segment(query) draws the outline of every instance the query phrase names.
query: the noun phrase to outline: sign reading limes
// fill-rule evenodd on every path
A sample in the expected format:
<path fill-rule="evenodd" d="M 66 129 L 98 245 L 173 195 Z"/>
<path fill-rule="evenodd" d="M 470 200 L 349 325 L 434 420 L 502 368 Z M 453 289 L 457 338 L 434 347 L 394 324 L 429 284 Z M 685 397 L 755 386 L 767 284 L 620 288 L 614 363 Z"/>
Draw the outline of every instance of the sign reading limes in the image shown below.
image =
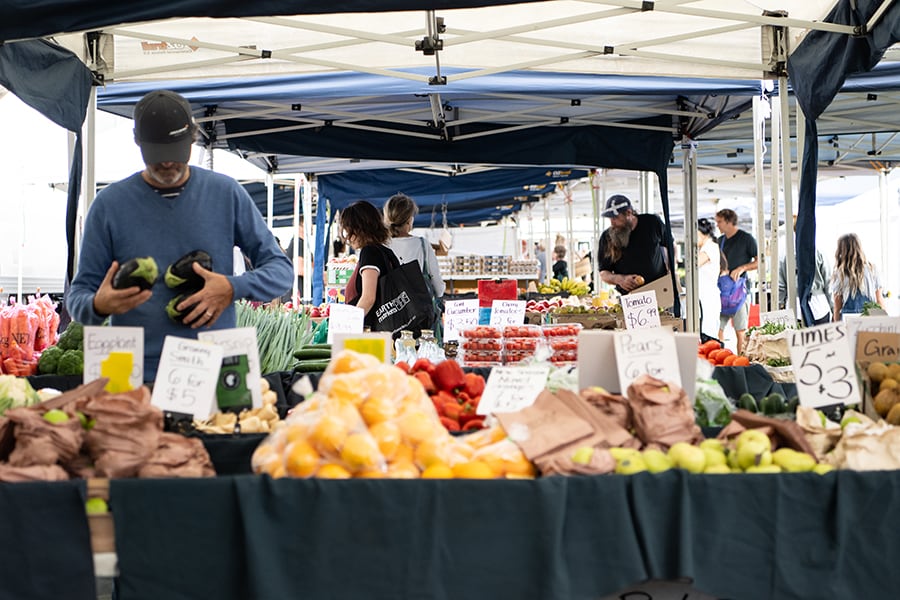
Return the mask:
<path fill-rule="evenodd" d="M 802 329 L 791 332 L 788 338 L 789 350 L 794 371 L 800 404 L 805 406 L 816 407 L 859 402 L 860 398 L 853 357 L 848 340 L 847 325 L 843 322 L 836 322 Z"/>

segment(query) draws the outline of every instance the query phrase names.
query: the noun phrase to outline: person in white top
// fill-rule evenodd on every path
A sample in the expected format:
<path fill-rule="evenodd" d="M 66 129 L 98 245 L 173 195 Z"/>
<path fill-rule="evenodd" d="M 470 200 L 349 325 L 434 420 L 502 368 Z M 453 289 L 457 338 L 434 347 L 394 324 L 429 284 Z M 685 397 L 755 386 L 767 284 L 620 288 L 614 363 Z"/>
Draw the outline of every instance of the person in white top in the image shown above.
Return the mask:
<path fill-rule="evenodd" d="M 698 280 L 699 297 L 701 309 L 701 320 L 700 327 L 701 333 L 711 337 L 717 337 L 719 326 L 721 306 L 720 292 L 717 283 L 720 272 L 720 254 L 716 239 L 714 235 L 715 226 L 709 219 L 701 218 L 698 222 L 697 248 Z"/>
<path fill-rule="evenodd" d="M 430 243 L 420 237 L 411 235 L 414 217 L 418 214 L 418 208 L 413 199 L 401 193 L 394 195 L 388 200 L 383 209 L 385 222 L 389 229 L 391 238 L 387 244 L 394 252 L 401 264 L 417 260 L 423 272 L 426 282 L 430 284 L 436 298 L 440 299 L 445 293 L 445 284 L 441 276 L 439 267 L 435 253 Z"/>

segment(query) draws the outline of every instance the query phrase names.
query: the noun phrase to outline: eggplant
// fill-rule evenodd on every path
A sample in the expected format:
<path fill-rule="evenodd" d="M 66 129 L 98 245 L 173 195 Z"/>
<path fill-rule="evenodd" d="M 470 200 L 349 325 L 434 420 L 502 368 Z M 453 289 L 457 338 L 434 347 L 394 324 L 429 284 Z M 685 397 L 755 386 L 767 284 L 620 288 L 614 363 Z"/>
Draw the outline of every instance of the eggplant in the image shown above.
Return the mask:
<path fill-rule="evenodd" d="M 192 293 L 202 288 L 205 282 L 202 277 L 195 273 L 192 266 L 195 261 L 208 270 L 212 270 L 212 258 L 206 251 L 197 249 L 186 254 L 168 266 L 164 276 L 165 284 L 176 291 L 186 293 Z"/>
<path fill-rule="evenodd" d="M 165 308 L 168 318 L 174 322 L 182 324 L 184 323 L 184 319 L 197 305 L 197 303 L 191 305 L 181 312 L 176 308 L 178 304 L 184 300 L 189 294 L 178 294 L 168 302 Z"/>
<path fill-rule="evenodd" d="M 157 263 L 150 255 L 146 257 L 134 258 L 120 265 L 113 278 L 111 286 L 115 289 L 124 289 L 136 286 L 143 290 L 151 289 L 158 277 L 159 271 Z"/>

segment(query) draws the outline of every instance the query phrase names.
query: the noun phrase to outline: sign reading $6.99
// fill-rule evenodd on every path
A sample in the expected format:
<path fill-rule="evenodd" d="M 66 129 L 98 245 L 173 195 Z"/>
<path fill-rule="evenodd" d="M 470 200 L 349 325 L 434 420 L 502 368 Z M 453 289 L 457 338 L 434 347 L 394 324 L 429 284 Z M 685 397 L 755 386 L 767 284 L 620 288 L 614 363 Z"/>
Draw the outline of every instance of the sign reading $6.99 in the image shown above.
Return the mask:
<path fill-rule="evenodd" d="M 848 341 L 846 325 L 840 321 L 794 331 L 789 334 L 789 349 L 795 374 L 798 394 L 800 403 L 805 406 L 815 407 L 839 404 L 850 404 L 858 402 L 860 398 L 854 366 L 854 361 Z"/>

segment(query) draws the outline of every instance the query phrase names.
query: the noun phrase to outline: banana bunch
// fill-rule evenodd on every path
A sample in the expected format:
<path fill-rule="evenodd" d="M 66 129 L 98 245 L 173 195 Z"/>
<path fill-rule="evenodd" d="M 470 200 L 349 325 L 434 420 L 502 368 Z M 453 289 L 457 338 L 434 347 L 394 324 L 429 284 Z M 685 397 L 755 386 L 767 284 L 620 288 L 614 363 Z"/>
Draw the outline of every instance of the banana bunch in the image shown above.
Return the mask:
<path fill-rule="evenodd" d="M 275 406 L 277 399 L 277 395 L 274 390 L 270 390 L 267 379 L 261 378 L 262 398 L 263 403 L 261 407 L 243 410 L 239 415 L 231 412 L 216 412 L 204 421 L 194 420 L 195 429 L 204 433 L 223 434 L 231 434 L 237 431 L 241 433 L 268 433 L 274 430 L 280 421 L 279 415 Z"/>
<path fill-rule="evenodd" d="M 581 296 L 589 294 L 589 285 L 579 278 L 571 278 L 565 277 L 561 280 L 552 277 L 549 283 L 538 286 L 539 293 L 554 293 L 567 292 L 571 295 L 576 296 Z"/>

